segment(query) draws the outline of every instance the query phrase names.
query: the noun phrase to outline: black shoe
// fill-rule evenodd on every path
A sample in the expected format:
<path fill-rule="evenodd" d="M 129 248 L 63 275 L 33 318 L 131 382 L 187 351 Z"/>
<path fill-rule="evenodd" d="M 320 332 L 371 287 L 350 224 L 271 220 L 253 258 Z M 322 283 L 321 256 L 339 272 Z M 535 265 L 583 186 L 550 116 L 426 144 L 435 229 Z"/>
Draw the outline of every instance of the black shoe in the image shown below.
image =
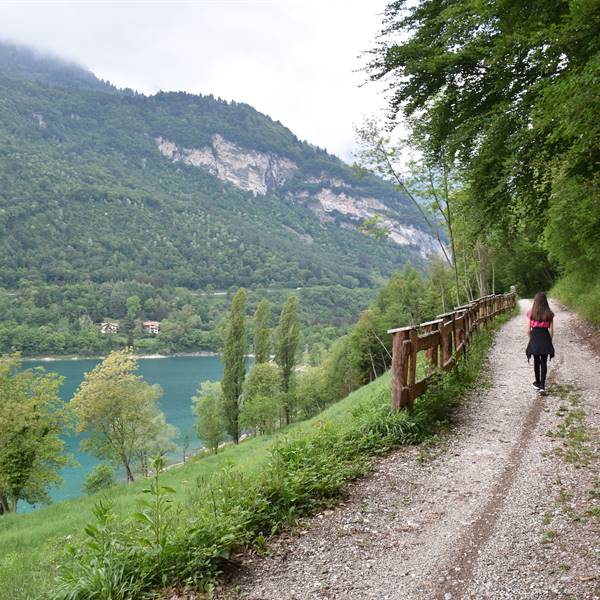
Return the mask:
<path fill-rule="evenodd" d="M 546 393 L 545 389 L 540 387 L 538 391 L 540 396 L 547 396 L 547 391 Z"/>
<path fill-rule="evenodd" d="M 536 389 L 540 390 L 541 387 L 539 383 L 535 381 L 532 384 L 532 386 Z"/>

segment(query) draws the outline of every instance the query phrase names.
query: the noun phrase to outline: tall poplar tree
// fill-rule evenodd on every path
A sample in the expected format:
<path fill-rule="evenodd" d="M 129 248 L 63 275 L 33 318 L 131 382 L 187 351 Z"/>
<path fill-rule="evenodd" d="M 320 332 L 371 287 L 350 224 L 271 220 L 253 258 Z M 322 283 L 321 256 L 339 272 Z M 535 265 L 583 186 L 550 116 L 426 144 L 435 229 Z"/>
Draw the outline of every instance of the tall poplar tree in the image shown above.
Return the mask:
<path fill-rule="evenodd" d="M 245 359 L 247 352 L 247 339 L 245 329 L 245 311 L 246 293 L 244 289 L 240 288 L 233 297 L 230 316 L 227 327 L 223 358 L 224 368 L 224 375 L 221 384 L 223 392 L 224 411 L 227 421 L 227 430 L 237 445 L 239 441 L 239 424 L 240 398 L 242 394 L 245 375 Z"/>
<path fill-rule="evenodd" d="M 270 357 L 270 334 L 271 310 L 268 300 L 262 299 L 257 308 L 254 318 L 255 327 L 254 346 L 255 364 L 259 364 L 268 362 Z"/>
<path fill-rule="evenodd" d="M 284 411 L 286 424 L 289 424 L 291 418 L 292 400 L 290 390 L 290 384 L 296 362 L 296 356 L 299 340 L 300 331 L 298 313 L 298 297 L 290 294 L 282 310 L 276 334 L 276 347 L 275 360 L 281 370 L 282 382 L 282 387 L 284 394 Z"/>

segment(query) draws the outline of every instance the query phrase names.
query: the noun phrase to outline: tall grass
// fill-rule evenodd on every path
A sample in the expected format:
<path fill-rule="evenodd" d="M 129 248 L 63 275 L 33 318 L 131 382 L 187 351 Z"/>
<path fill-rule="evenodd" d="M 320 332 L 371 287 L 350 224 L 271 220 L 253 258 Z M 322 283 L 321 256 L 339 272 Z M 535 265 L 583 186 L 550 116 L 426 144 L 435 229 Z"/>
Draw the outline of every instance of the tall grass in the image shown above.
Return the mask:
<path fill-rule="evenodd" d="M 0 518 L 0 544 L 4 550 L 0 565 L 1 589 L 8 599 L 47 596 L 54 598 L 134 598 L 146 591 L 169 585 L 191 585 L 208 590 L 232 553 L 246 546 L 262 546 L 268 537 L 294 523 L 297 518 L 333 504 L 346 496 L 349 482 L 369 471 L 374 457 L 399 445 L 418 443 L 439 432 L 462 393 L 474 384 L 491 341 L 491 332 L 483 331 L 475 336 L 467 362 L 440 380 L 417 402 L 412 412 L 391 413 L 389 373 L 345 398 L 311 420 L 293 426 L 277 435 L 256 438 L 160 475 L 160 487 L 172 487 L 174 491 L 163 491 L 170 512 L 160 545 L 148 543 L 148 531 L 152 518 L 162 519 L 159 513 L 149 518 L 134 516 L 143 487 L 148 488 L 148 481 L 113 489 L 101 503 L 102 495 L 59 503 L 36 513 Z"/>
<path fill-rule="evenodd" d="M 560 278 L 551 291 L 550 294 L 558 299 L 563 303 L 573 309 L 582 317 L 595 325 L 600 325 L 600 279 L 594 277 L 586 278 L 576 274 L 569 274 Z"/>

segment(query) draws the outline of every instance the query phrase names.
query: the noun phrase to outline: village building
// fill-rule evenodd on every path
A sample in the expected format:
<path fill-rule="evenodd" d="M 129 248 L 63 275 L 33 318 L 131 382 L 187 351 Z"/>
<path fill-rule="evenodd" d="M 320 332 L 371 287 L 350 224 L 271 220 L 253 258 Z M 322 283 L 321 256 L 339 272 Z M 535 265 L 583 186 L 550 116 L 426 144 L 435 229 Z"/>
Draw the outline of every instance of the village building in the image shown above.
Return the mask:
<path fill-rule="evenodd" d="M 143 329 L 148 333 L 154 335 L 158 334 L 160 331 L 160 322 L 158 321 L 144 321 L 143 324 Z"/>
<path fill-rule="evenodd" d="M 113 334 L 119 332 L 119 323 L 114 321 L 105 321 L 100 324 L 100 330 L 102 334 Z"/>

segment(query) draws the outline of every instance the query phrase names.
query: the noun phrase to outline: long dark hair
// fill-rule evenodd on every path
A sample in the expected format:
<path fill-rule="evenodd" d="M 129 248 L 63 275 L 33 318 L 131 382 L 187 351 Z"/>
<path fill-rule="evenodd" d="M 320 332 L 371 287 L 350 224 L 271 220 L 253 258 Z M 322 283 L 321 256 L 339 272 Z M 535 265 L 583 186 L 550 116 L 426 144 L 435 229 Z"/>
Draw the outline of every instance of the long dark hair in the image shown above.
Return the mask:
<path fill-rule="evenodd" d="M 536 293 L 531 311 L 531 319 L 540 322 L 550 322 L 553 320 L 554 314 L 550 308 L 546 295 L 542 292 Z"/>

